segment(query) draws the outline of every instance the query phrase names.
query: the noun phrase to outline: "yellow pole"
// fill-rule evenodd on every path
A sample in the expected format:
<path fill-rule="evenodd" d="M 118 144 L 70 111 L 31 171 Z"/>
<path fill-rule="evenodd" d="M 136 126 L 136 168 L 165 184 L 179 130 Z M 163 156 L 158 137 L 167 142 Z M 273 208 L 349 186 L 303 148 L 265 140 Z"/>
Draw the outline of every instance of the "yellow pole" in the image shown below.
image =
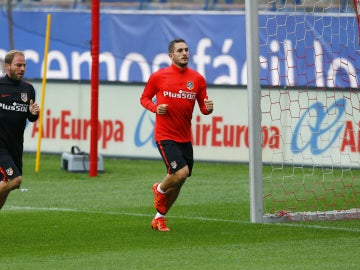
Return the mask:
<path fill-rule="evenodd" d="M 43 124 L 42 118 L 43 120 L 44 106 L 45 95 L 46 83 L 47 61 L 49 45 L 50 32 L 51 18 L 51 14 L 47 14 L 47 22 L 46 33 L 45 44 L 44 57 L 43 68 L 42 89 L 41 103 L 40 108 L 41 108 L 39 117 L 38 122 L 39 120 L 38 141 L 37 152 L 36 157 L 35 172 L 39 172 L 40 162 L 41 143 L 42 133 L 42 122 Z"/>

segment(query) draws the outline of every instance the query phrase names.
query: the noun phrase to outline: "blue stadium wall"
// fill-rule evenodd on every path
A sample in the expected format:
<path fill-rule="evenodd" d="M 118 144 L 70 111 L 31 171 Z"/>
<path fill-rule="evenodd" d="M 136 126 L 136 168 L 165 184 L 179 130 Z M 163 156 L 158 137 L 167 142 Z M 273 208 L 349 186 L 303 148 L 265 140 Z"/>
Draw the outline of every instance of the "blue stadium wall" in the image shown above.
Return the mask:
<path fill-rule="evenodd" d="M 170 40 L 179 37 L 186 39 L 191 51 L 191 61 L 190 66 L 205 75 L 209 84 L 232 85 L 247 85 L 246 68 L 245 19 L 245 13 L 195 13 L 154 13 L 135 11 L 134 13 L 124 12 L 101 13 L 100 81 L 145 82 L 153 71 L 168 64 L 167 47 Z M 347 15 L 337 14 L 321 14 L 317 15 L 299 14 L 290 18 L 280 13 L 275 18 L 272 13 L 262 13 L 259 18 L 260 34 L 260 42 L 268 45 L 260 47 L 260 57 L 270 63 L 272 57 L 279 59 L 279 81 L 273 80 L 269 65 L 261 66 L 261 78 L 268 78 L 260 83 L 266 85 L 277 84 L 286 86 L 289 82 L 286 67 L 287 58 L 296 58 L 296 78 L 291 78 L 291 82 L 298 86 L 316 87 L 319 82 L 325 82 L 335 58 L 358 72 L 356 65 L 359 61 L 359 54 L 355 53 L 357 46 L 349 46 L 349 41 L 358 45 L 358 37 L 355 17 L 351 18 Z M 48 79 L 81 80 L 90 80 L 90 70 L 91 13 L 87 11 L 66 11 L 62 12 L 52 12 L 51 36 L 49 52 L 49 69 L 47 73 Z M 31 79 L 42 78 L 42 61 L 44 54 L 47 11 L 13 11 L 13 28 L 15 48 L 26 52 L 28 62 L 27 77 Z M 0 59 L 9 49 L 9 31 L 7 13 L 3 10 L 0 14 Z M 331 86 L 342 87 L 357 87 L 357 81 L 347 77 L 358 77 L 346 74 L 347 70 L 336 74 Z M 315 62 L 316 48 L 321 51 L 322 56 L 320 70 L 315 70 Z M 319 80 L 318 74 L 324 77 Z"/>

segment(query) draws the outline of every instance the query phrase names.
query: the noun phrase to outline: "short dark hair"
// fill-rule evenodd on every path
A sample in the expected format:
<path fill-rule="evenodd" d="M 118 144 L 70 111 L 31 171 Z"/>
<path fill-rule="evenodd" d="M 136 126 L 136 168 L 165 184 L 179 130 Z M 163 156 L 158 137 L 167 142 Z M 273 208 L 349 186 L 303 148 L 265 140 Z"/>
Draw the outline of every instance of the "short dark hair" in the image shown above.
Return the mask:
<path fill-rule="evenodd" d="M 5 64 L 11 64 L 15 56 L 16 55 L 18 54 L 24 56 L 24 53 L 22 51 L 16 50 L 12 50 L 8 52 L 5 56 L 4 60 Z"/>
<path fill-rule="evenodd" d="M 175 39 L 170 42 L 168 47 L 168 51 L 169 53 L 173 53 L 174 51 L 174 47 L 176 43 L 186 43 L 186 41 L 184 39 L 180 38 L 176 39 Z"/>

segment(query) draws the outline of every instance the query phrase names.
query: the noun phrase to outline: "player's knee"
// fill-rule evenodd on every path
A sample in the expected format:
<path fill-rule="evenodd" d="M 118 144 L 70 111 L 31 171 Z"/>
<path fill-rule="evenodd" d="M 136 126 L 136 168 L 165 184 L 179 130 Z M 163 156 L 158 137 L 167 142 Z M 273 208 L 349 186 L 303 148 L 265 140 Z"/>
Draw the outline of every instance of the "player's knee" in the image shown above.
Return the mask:
<path fill-rule="evenodd" d="M 176 174 L 178 178 L 179 182 L 180 185 L 181 183 L 181 186 L 189 175 L 189 170 L 188 166 L 186 166 L 184 167 L 178 171 L 177 172 Z"/>
<path fill-rule="evenodd" d="M 17 184 L 18 182 L 19 186 L 22 182 L 22 176 L 19 176 L 13 179 L 16 181 Z"/>
<path fill-rule="evenodd" d="M 20 186 L 22 182 L 22 176 L 19 176 L 15 178 L 10 180 L 9 182 L 10 184 L 10 188 L 11 190 L 18 189 Z"/>

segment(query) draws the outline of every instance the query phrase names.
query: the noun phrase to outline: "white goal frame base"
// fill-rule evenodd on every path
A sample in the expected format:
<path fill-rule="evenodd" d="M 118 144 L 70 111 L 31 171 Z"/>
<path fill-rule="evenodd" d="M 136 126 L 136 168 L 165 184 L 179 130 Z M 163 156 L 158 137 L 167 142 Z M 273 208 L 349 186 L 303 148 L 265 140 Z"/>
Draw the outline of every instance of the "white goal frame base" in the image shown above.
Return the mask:
<path fill-rule="evenodd" d="M 314 212 L 298 212 L 294 213 L 286 211 L 280 211 L 275 214 L 267 214 L 263 216 L 263 223 L 271 223 L 290 222 L 313 221 L 322 221 L 339 220 L 360 219 L 360 208 L 355 208 L 347 210 L 336 210 L 321 212 L 320 211 Z"/>

